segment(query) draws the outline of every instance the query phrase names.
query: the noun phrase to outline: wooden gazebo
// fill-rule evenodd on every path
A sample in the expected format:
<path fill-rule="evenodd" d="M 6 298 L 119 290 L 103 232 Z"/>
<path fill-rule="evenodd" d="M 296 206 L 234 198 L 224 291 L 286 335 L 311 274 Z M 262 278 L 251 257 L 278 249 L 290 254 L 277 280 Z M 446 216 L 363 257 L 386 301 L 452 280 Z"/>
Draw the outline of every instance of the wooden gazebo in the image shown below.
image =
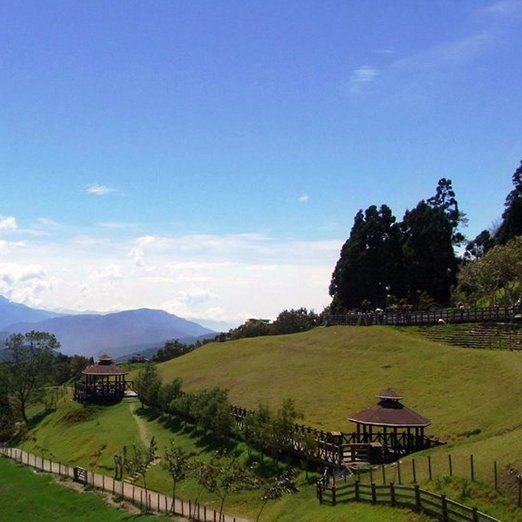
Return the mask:
<path fill-rule="evenodd" d="M 429 420 L 407 407 L 401 403 L 402 396 L 391 389 L 388 389 L 377 395 L 378 403 L 350 417 L 349 420 L 357 424 L 356 441 L 361 444 L 371 444 L 382 453 L 395 454 L 396 457 L 432 446 L 433 441 L 424 435 L 425 428 L 431 424 Z"/>
<path fill-rule="evenodd" d="M 128 372 L 115 364 L 110 356 L 104 354 L 99 359 L 99 363 L 88 366 L 83 372 L 81 380 L 75 383 L 74 398 L 80 401 L 111 401 L 121 399 L 124 395 L 126 390 L 130 389 L 132 382 L 125 379 Z"/>

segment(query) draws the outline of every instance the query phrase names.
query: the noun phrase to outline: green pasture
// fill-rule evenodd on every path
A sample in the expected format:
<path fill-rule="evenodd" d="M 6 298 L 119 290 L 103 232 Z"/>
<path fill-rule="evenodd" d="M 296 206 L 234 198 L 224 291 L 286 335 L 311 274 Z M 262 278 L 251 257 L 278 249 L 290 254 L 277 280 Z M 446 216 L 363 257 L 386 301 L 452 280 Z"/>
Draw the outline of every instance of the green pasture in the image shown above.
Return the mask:
<path fill-rule="evenodd" d="M 265 401 L 277 408 L 283 398 L 292 397 L 304 414 L 304 423 L 323 429 L 351 430 L 348 416 L 376 402 L 375 394 L 390 386 L 403 394 L 405 404 L 432 420 L 428 433 L 448 443 L 406 458 L 401 463 L 402 483 L 412 482 L 412 460 L 416 460 L 417 480 L 425 489 L 447 491 L 449 496 L 479 508 L 503 520 L 521 520 L 520 511 L 512 511 L 514 503 L 491 489 L 493 461 L 497 460 L 500 481 L 504 483 L 511 468 L 522 468 L 522 404 L 517 399 L 522 391 L 522 354 L 507 351 L 471 350 L 447 345 L 390 327 L 339 327 L 313 329 L 306 333 L 209 344 L 187 355 L 159 365 L 159 373 L 165 381 L 181 376 L 186 390 L 195 391 L 216 386 L 227 388 L 234 404 L 252 408 Z M 164 418 L 149 418 L 138 409 L 140 401 L 127 399 L 111 407 L 85 407 L 65 398 L 59 404 L 59 409 L 39 421 L 22 444 L 25 449 L 65 462 L 77 464 L 111 475 L 113 470 L 113 455 L 136 444 L 142 445 L 155 435 L 160 455 L 171 438 L 180 446 L 194 453 L 194 459 L 208 459 L 216 449 L 211 438 L 189 426 Z M 261 520 L 378 520 L 381 515 L 388 520 L 416 520 L 416 516 L 405 511 L 354 504 L 333 508 L 317 504 L 314 484 L 306 484 L 304 471 L 298 478 L 300 492 L 269 503 Z M 249 491 L 230 497 L 225 510 L 254 519 L 260 504 L 260 491 Z M 190 480 L 178 485 L 178 495 L 187 499 L 198 499 L 216 508 L 218 501 Z M 171 481 L 160 466 L 154 465 L 147 474 L 148 487 L 171 494 Z M 229 449 L 245 462 L 252 457 L 243 443 L 232 443 Z M 469 456 L 473 453 L 476 482 L 470 485 L 458 480 L 469 480 Z M 427 481 L 427 455 L 432 459 L 434 480 Z M 447 458 L 451 453 L 454 477 L 448 479 Z M 392 465 L 386 469 L 387 474 L 397 473 Z"/>
<path fill-rule="evenodd" d="M 114 452 L 121 453 L 124 444 L 131 453 L 133 444 L 143 445 L 137 422 L 143 422 L 147 441 L 154 436 L 158 444 L 158 451 L 161 455 L 170 440 L 174 439 L 177 445 L 194 454 L 194 459 L 209 459 L 217 449 L 210 437 L 193 427 L 166 418 L 150 417 L 140 411 L 133 413 L 140 404 L 135 400 L 125 400 L 114 406 L 86 408 L 70 400 L 60 404 L 58 410 L 48 415 L 30 433 L 28 439 L 21 445 L 25 450 L 48 456 L 65 463 L 79 465 L 112 476 L 113 472 L 112 456 Z M 344 522 L 348 516 L 353 520 L 364 522 L 376 521 L 415 522 L 423 520 L 422 516 L 414 515 L 407 510 L 395 509 L 383 506 L 377 508 L 364 504 L 354 504 L 339 506 L 335 508 L 320 505 L 315 497 L 314 481 L 318 476 L 311 474 L 308 483 L 303 471 L 297 478 L 299 492 L 295 495 L 285 495 L 282 499 L 269 502 L 260 521 L 278 520 L 285 522 L 301 520 L 310 522 L 320 520 L 335 522 Z M 232 496 L 225 503 L 225 510 L 240 516 L 255 518 L 261 505 L 260 490 L 242 492 Z M 182 498 L 200 501 L 216 509 L 219 504 L 218 499 L 200 488 L 193 479 L 178 484 L 177 495 Z M 167 494 L 172 493 L 172 483 L 167 473 L 158 465 L 153 465 L 147 473 L 147 484 L 149 488 Z M 228 449 L 248 465 L 257 456 L 252 451 L 250 457 L 245 444 L 232 442 Z M 78 422 L 68 425 L 70 418 L 76 418 Z M 265 463 L 268 467 L 272 461 L 265 456 Z M 136 484 L 144 485 L 140 479 Z"/>
<path fill-rule="evenodd" d="M 27 467 L 21 466 L 6 458 L 0 456 L 0 520 L 8 522 L 100 522 L 142 522 L 152 520 L 156 522 L 164 522 L 175 519 L 174 517 L 131 514 L 126 510 L 110 507 L 106 503 L 98 494 L 87 492 L 81 492 L 75 491 L 57 482 L 54 477 L 48 474 L 39 474 Z"/>

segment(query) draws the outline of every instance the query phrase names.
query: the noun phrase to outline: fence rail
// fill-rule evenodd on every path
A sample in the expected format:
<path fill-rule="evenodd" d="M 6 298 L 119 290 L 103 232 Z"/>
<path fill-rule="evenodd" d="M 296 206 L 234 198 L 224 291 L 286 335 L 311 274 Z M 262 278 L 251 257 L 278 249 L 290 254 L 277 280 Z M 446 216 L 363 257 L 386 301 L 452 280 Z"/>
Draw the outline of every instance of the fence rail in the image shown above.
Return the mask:
<path fill-rule="evenodd" d="M 73 479 L 80 483 L 97 488 L 126 500 L 146 511 L 186 516 L 190 519 L 200 522 L 250 522 L 247 520 L 234 517 L 228 514 L 222 513 L 220 518 L 219 512 L 200 504 L 173 498 L 154 491 L 139 487 L 124 481 L 118 480 L 78 467 L 44 458 L 44 457 L 29 453 L 18 448 L 8 447 L 0 443 L 0 454 L 20 463 L 44 472 L 48 472 Z"/>
<path fill-rule="evenodd" d="M 376 312 L 362 312 L 333 315 L 328 316 L 327 321 L 327 326 L 340 325 L 360 325 L 364 326 L 379 325 L 427 325 L 438 324 L 441 320 L 450 324 L 461 323 L 502 322 L 515 320 L 521 311 L 519 306 L 512 307 L 463 308 L 458 308 L 444 309 L 432 311 Z"/>
<path fill-rule="evenodd" d="M 444 522 L 500 522 L 499 520 L 479 511 L 475 507 L 471 508 L 448 498 L 444 495 L 440 495 L 421 489 L 418 485 L 412 486 L 402 486 L 391 483 L 387 485 L 365 484 L 358 482 L 339 485 L 326 485 L 322 479 L 317 485 L 317 496 L 320 502 L 334 505 L 353 501 L 362 502 L 370 502 L 374 505 L 380 503 L 390 504 L 394 506 L 404 506 L 412 508 L 418 512 L 424 512 L 440 519 Z"/>

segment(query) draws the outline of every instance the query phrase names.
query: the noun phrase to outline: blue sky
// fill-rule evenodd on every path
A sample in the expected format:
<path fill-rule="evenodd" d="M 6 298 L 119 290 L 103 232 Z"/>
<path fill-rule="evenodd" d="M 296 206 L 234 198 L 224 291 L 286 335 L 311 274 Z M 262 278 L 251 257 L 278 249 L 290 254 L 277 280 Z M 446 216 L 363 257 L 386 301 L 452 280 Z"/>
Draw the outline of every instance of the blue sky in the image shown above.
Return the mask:
<path fill-rule="evenodd" d="M 421 199 L 432 195 L 439 177 L 451 177 L 461 206 L 470 220 L 466 234 L 471 238 L 498 219 L 521 155 L 522 1 L 413 0 L 244 2 L 224 1 L 23 1 L 0 1 L 0 169 L 2 185 L 0 212 L 0 293 L 31 305 L 52 308 L 111 310 L 143 306 L 160 307 L 179 315 L 236 322 L 250 316 L 273 317 L 284 308 L 306 306 L 319 310 L 328 303 L 328 279 L 358 209 L 386 202 L 398 218 Z"/>

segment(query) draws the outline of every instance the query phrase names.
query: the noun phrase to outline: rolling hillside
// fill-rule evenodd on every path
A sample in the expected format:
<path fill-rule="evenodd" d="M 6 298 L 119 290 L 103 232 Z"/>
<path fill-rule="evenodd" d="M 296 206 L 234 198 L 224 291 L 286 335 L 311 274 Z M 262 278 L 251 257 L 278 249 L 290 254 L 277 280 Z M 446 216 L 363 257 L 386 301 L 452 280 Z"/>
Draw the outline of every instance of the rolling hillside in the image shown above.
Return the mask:
<path fill-rule="evenodd" d="M 340 326 L 315 329 L 307 333 L 240 340 L 221 344 L 211 343 L 192 353 L 159 365 L 160 374 L 167 380 L 176 376 L 183 378 L 185 388 L 189 390 L 219 386 L 229 389 L 232 403 L 252 408 L 262 400 L 276 406 L 283 397 L 293 397 L 305 416 L 304 422 L 315 427 L 348 431 L 352 429 L 347 419 L 352 414 L 374 403 L 376 394 L 389 386 L 403 394 L 405 404 L 433 421 L 428 433 L 447 441 L 470 443 L 506 434 L 521 429 L 522 403 L 516 399 L 522 394 L 522 354 L 506 351 L 484 350 L 469 350 L 436 342 L 388 327 L 367 328 Z"/>

